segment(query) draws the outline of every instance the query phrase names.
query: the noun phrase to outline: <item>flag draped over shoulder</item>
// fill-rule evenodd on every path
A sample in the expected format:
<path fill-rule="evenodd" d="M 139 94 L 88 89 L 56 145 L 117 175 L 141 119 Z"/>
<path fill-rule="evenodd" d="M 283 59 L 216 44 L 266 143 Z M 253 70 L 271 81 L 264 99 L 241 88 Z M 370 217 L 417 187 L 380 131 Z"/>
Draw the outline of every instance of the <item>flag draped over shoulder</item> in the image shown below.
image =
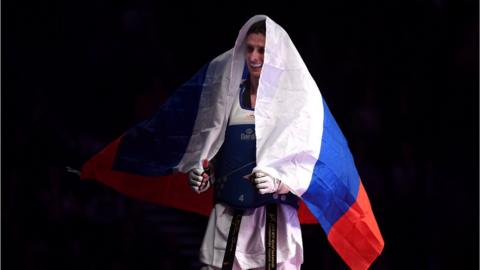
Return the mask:
<path fill-rule="evenodd" d="M 257 92 L 255 115 L 257 146 L 257 166 L 253 171 L 263 171 L 281 180 L 298 196 L 304 200 L 299 210 L 299 216 L 302 223 L 320 223 L 333 247 L 352 269 L 367 269 L 383 249 L 384 243 L 367 195 L 357 171 L 346 140 L 330 112 L 317 86 L 298 52 L 285 31 L 268 17 L 257 14 L 240 29 L 234 48 L 219 56 L 203 67 L 195 76 L 176 91 L 153 117 L 132 128 L 87 162 L 82 169 L 82 179 L 96 179 L 130 196 L 164 205 L 208 215 L 212 208 L 212 191 L 198 195 L 189 190 L 185 173 L 194 168 L 201 168 L 203 159 L 211 160 L 222 145 L 232 103 L 238 92 L 244 68 L 244 39 L 247 31 L 252 24 L 260 20 L 266 20 L 267 29 L 264 62 Z"/>

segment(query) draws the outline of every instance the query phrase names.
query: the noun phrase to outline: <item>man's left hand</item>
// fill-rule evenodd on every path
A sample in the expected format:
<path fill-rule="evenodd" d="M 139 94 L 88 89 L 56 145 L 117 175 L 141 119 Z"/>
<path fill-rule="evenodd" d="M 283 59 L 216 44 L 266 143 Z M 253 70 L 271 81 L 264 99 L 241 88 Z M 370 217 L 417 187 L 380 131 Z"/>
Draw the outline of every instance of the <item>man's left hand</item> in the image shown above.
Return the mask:
<path fill-rule="evenodd" d="M 276 192 L 279 188 L 281 184 L 281 181 L 263 172 L 256 172 L 255 174 L 254 172 L 255 179 L 254 177 L 254 182 L 260 194 L 265 194 L 272 193 Z"/>

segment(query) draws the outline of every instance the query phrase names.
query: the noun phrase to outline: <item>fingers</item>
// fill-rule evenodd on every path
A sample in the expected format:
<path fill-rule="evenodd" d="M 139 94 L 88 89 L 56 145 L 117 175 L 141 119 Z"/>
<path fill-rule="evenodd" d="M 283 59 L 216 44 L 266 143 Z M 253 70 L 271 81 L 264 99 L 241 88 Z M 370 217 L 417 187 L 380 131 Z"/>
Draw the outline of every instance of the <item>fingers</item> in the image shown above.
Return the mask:
<path fill-rule="evenodd" d="M 271 184 L 267 183 L 269 182 L 266 182 L 262 183 L 256 184 L 256 187 L 258 191 L 272 190 L 271 189 Z M 260 192 L 260 193 L 264 194 L 261 192 Z"/>
<path fill-rule="evenodd" d="M 197 173 L 200 171 L 198 170 L 194 169 L 190 171 L 189 176 L 189 183 L 192 188 L 196 190 L 202 185 L 203 179 L 204 178 L 201 174 Z"/>
<path fill-rule="evenodd" d="M 263 176 L 265 177 L 255 178 L 254 180 L 255 184 L 263 183 L 267 182 L 272 181 L 272 178 L 268 176 Z"/>
<path fill-rule="evenodd" d="M 194 175 L 190 175 L 189 179 L 191 183 L 192 182 L 193 182 L 197 183 L 196 182 L 200 183 L 202 182 L 204 178 L 201 176 Z"/>
<path fill-rule="evenodd" d="M 191 178 L 190 178 L 189 182 L 191 186 L 198 187 L 200 187 L 202 183 L 202 179 L 198 180 Z"/>
<path fill-rule="evenodd" d="M 209 175 L 205 173 L 202 170 L 195 168 L 190 171 L 189 176 L 189 184 L 192 190 L 196 192 L 196 193 L 200 193 L 207 190 L 210 186 L 209 177 Z"/>
<path fill-rule="evenodd" d="M 207 181 L 203 182 L 201 186 L 198 189 L 198 193 L 200 193 L 205 191 L 210 187 L 210 183 L 207 179 Z"/>
<path fill-rule="evenodd" d="M 257 187 L 259 193 L 263 195 L 264 194 L 273 193 L 273 191 L 270 187 L 260 188 Z"/>
<path fill-rule="evenodd" d="M 273 185 L 273 179 L 270 177 L 265 175 L 265 176 L 257 178 L 256 177 L 254 181 L 256 185 L 256 187 L 257 189 L 260 194 L 264 194 L 274 192 L 272 191 Z M 257 175 L 258 177 L 258 172 Z"/>
<path fill-rule="evenodd" d="M 255 177 L 253 181 L 259 193 L 262 194 L 272 193 L 277 191 L 279 183 L 279 181 L 273 177 L 263 172 L 254 172 Z"/>
<path fill-rule="evenodd" d="M 210 178 L 208 174 L 207 173 L 203 173 L 202 176 L 201 183 L 199 187 L 199 190 L 201 190 L 205 189 L 208 184 L 209 186 L 209 180 Z"/>
<path fill-rule="evenodd" d="M 203 172 L 203 170 L 197 168 L 193 168 L 191 171 L 191 173 L 197 175 L 197 176 L 201 176 Z"/>
<path fill-rule="evenodd" d="M 256 172 L 254 173 L 256 178 L 263 177 L 267 176 L 267 174 L 263 172 Z"/>

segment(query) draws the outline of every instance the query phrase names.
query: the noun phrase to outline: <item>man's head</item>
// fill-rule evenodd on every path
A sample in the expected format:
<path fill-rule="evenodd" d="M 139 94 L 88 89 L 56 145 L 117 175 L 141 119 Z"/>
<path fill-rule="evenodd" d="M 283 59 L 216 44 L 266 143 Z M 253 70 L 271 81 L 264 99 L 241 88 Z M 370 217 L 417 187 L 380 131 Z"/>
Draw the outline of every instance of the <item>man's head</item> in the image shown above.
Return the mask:
<path fill-rule="evenodd" d="M 246 45 L 246 55 L 245 55 L 247 67 L 252 78 L 259 79 L 261 71 L 263 65 L 264 57 L 265 44 L 266 28 L 265 20 L 254 23 L 247 32 L 245 41 Z"/>

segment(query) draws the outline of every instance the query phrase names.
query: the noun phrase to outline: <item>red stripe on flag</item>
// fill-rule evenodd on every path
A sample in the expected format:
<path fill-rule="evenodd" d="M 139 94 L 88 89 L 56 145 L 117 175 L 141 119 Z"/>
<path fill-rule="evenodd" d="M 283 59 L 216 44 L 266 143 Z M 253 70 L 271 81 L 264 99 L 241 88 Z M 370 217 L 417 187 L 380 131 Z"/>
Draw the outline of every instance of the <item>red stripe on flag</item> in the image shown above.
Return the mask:
<path fill-rule="evenodd" d="M 84 164 L 81 174 L 81 179 L 95 179 L 113 188 L 118 191 L 134 198 L 162 205 L 176 208 L 197 213 L 208 216 L 213 206 L 213 198 L 212 187 L 206 192 L 199 195 L 192 191 L 188 185 L 187 175 L 182 173 L 176 173 L 168 176 L 152 177 L 138 175 L 122 172 L 112 170 L 113 163 L 121 137 L 120 137 Z"/>
<path fill-rule="evenodd" d="M 380 254 L 384 246 L 384 242 L 371 207 L 367 194 L 360 179 L 360 186 L 356 202 L 348 210 L 332 227 L 327 238 L 334 248 L 351 269 L 367 269 Z"/>
<path fill-rule="evenodd" d="M 314 216 L 310 211 L 303 201 L 304 200 L 300 200 L 300 206 L 298 210 L 298 214 L 299 220 L 301 224 L 318 224 L 318 222 Z"/>

